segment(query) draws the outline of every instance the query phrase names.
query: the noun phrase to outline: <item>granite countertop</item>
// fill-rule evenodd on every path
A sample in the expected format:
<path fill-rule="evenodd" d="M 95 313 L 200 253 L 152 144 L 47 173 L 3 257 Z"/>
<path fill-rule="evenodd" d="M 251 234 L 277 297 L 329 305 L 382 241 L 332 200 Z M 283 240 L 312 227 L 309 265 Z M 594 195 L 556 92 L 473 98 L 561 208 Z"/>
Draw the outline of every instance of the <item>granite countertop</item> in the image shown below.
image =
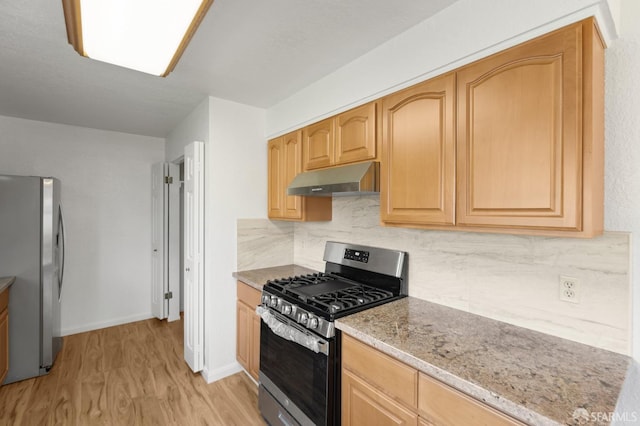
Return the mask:
<path fill-rule="evenodd" d="M 13 284 L 15 280 L 15 276 L 8 276 L 6 277 L 0 277 L 0 293 L 2 292 Z"/>
<path fill-rule="evenodd" d="M 535 425 L 584 424 L 584 419 L 574 419 L 574 414 L 613 413 L 620 396 L 627 371 L 631 371 L 632 359 L 626 356 L 559 338 L 408 296 L 400 300 L 345 317 L 336 321 L 337 328 L 431 376 L 526 423 Z M 606 419 L 599 423 L 590 418 L 588 424 L 609 424 Z"/>
<path fill-rule="evenodd" d="M 290 264 L 278 266 L 233 272 L 233 276 L 237 279 L 261 291 L 263 286 L 268 280 L 313 273 L 319 272 L 318 271 L 301 266 Z"/>

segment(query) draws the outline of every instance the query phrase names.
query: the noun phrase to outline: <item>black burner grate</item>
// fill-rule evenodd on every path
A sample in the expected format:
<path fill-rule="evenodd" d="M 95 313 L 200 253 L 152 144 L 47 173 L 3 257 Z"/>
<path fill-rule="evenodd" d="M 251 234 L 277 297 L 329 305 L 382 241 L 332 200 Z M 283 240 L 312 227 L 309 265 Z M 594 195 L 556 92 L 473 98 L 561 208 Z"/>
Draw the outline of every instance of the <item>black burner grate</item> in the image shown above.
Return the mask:
<path fill-rule="evenodd" d="M 314 307 L 319 310 L 331 314 L 341 313 L 359 309 L 365 306 L 377 303 L 394 297 L 393 293 L 389 291 L 372 287 L 359 283 L 346 280 L 338 276 L 322 273 L 316 273 L 307 275 L 284 278 L 269 281 L 267 284 L 285 294 L 295 298 L 301 304 Z"/>

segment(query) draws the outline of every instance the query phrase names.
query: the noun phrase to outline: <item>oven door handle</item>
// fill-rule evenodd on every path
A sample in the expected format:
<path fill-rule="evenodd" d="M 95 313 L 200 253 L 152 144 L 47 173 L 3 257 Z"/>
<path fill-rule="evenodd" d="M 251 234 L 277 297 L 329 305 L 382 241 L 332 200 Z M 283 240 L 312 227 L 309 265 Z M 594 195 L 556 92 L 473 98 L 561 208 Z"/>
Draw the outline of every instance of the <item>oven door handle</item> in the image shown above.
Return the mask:
<path fill-rule="evenodd" d="M 328 355 L 329 346 L 327 341 L 324 340 L 311 333 L 300 330 L 296 327 L 287 322 L 281 320 L 267 308 L 260 305 L 257 305 L 256 312 L 270 329 L 275 334 L 285 339 L 296 343 L 316 353 L 323 353 L 324 355 Z"/>

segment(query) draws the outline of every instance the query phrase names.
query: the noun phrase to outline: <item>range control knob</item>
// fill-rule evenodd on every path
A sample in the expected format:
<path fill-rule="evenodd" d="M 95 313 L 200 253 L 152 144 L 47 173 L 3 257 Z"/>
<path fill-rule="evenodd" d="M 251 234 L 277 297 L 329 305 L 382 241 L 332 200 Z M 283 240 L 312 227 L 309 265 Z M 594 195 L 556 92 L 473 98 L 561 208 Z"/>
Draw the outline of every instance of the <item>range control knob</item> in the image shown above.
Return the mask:
<path fill-rule="evenodd" d="M 306 313 L 302 313 L 301 315 L 300 313 L 299 320 L 298 318 L 299 323 L 306 324 L 308 321 L 308 314 Z"/>
<path fill-rule="evenodd" d="M 278 299 L 277 297 L 272 295 L 270 298 L 269 305 L 272 307 L 276 307 L 278 304 Z"/>
<path fill-rule="evenodd" d="M 309 319 L 309 328 L 314 329 L 315 329 L 318 327 L 319 323 L 318 319 L 314 317 L 313 317 Z"/>
<path fill-rule="evenodd" d="M 282 307 L 282 313 L 286 315 L 287 315 L 291 314 L 292 310 L 292 306 L 287 304 Z"/>
<path fill-rule="evenodd" d="M 269 295 L 262 295 L 262 303 L 265 305 L 269 305 L 270 297 Z"/>

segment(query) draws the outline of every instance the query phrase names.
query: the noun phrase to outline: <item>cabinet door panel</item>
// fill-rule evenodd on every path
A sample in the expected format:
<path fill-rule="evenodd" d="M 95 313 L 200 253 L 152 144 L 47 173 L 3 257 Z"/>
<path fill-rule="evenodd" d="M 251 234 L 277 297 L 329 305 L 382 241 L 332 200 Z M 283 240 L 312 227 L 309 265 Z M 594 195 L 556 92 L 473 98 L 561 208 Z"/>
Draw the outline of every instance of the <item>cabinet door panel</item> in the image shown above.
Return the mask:
<path fill-rule="evenodd" d="M 376 103 L 372 102 L 341 114 L 337 117 L 336 132 L 336 145 L 335 160 L 336 164 L 341 164 L 372 159 L 376 159 Z"/>
<path fill-rule="evenodd" d="M 8 309 L 2 310 L 0 307 L 0 385 L 3 382 L 8 372 L 9 362 L 9 350 Z M 8 289 L 4 291 L 8 294 Z"/>
<path fill-rule="evenodd" d="M 455 75 L 448 74 L 387 97 L 383 99 L 383 155 L 381 189 L 381 215 L 383 221 L 413 224 L 454 224 L 455 162 Z"/>
<path fill-rule="evenodd" d="M 574 26 L 470 65 L 458 72 L 458 171 L 459 175 L 458 210 L 457 224 L 564 228 L 580 230 L 581 225 L 580 216 L 582 163 L 581 158 L 581 57 L 578 53 L 581 27 Z"/>
<path fill-rule="evenodd" d="M 330 118 L 306 127 L 303 132 L 303 138 L 304 144 L 303 148 L 304 156 L 304 166 L 305 170 L 309 170 L 318 168 L 327 167 L 333 164 L 334 160 L 334 119 Z"/>
<path fill-rule="evenodd" d="M 418 415 L 381 393 L 366 382 L 361 379 L 347 370 L 343 370 L 342 381 L 342 423 L 346 426 L 372 426 L 370 425 L 383 426 L 418 425 Z"/>
<path fill-rule="evenodd" d="M 249 372 L 253 378 L 257 381 L 259 378 L 260 352 L 260 328 L 261 318 L 254 311 L 251 320 L 252 325 L 251 338 L 250 353 L 249 368 Z"/>
<path fill-rule="evenodd" d="M 331 220 L 331 199 L 323 200 L 319 202 L 314 201 L 306 202 L 302 196 L 288 196 L 286 192 L 289 184 L 297 174 L 302 172 L 302 131 L 298 130 L 269 141 L 268 146 L 268 217 L 272 219 L 303 220 Z"/>
<path fill-rule="evenodd" d="M 260 344 L 260 318 L 255 311 L 255 307 L 261 303 L 261 292 L 245 283 L 237 280 L 237 334 L 236 338 L 237 350 L 237 360 L 254 379 L 258 381 Z"/>
<path fill-rule="evenodd" d="M 250 367 L 250 349 L 251 339 L 249 334 L 250 332 L 252 311 L 242 302 L 238 301 L 237 304 L 237 308 L 236 312 L 237 316 L 236 357 L 239 363 L 248 371 Z"/>
<path fill-rule="evenodd" d="M 283 137 L 269 141 L 268 146 L 268 218 L 280 218 L 284 216 L 284 197 L 283 186 L 285 170 L 284 165 L 284 152 Z"/>
<path fill-rule="evenodd" d="M 302 171 L 302 149 L 301 132 L 297 131 L 283 136 L 283 146 L 285 167 L 284 180 L 281 190 L 285 199 L 284 206 L 284 216 L 287 218 L 294 218 L 298 219 L 302 218 L 302 196 L 292 196 L 286 195 L 286 190 L 291 181 Z"/>

